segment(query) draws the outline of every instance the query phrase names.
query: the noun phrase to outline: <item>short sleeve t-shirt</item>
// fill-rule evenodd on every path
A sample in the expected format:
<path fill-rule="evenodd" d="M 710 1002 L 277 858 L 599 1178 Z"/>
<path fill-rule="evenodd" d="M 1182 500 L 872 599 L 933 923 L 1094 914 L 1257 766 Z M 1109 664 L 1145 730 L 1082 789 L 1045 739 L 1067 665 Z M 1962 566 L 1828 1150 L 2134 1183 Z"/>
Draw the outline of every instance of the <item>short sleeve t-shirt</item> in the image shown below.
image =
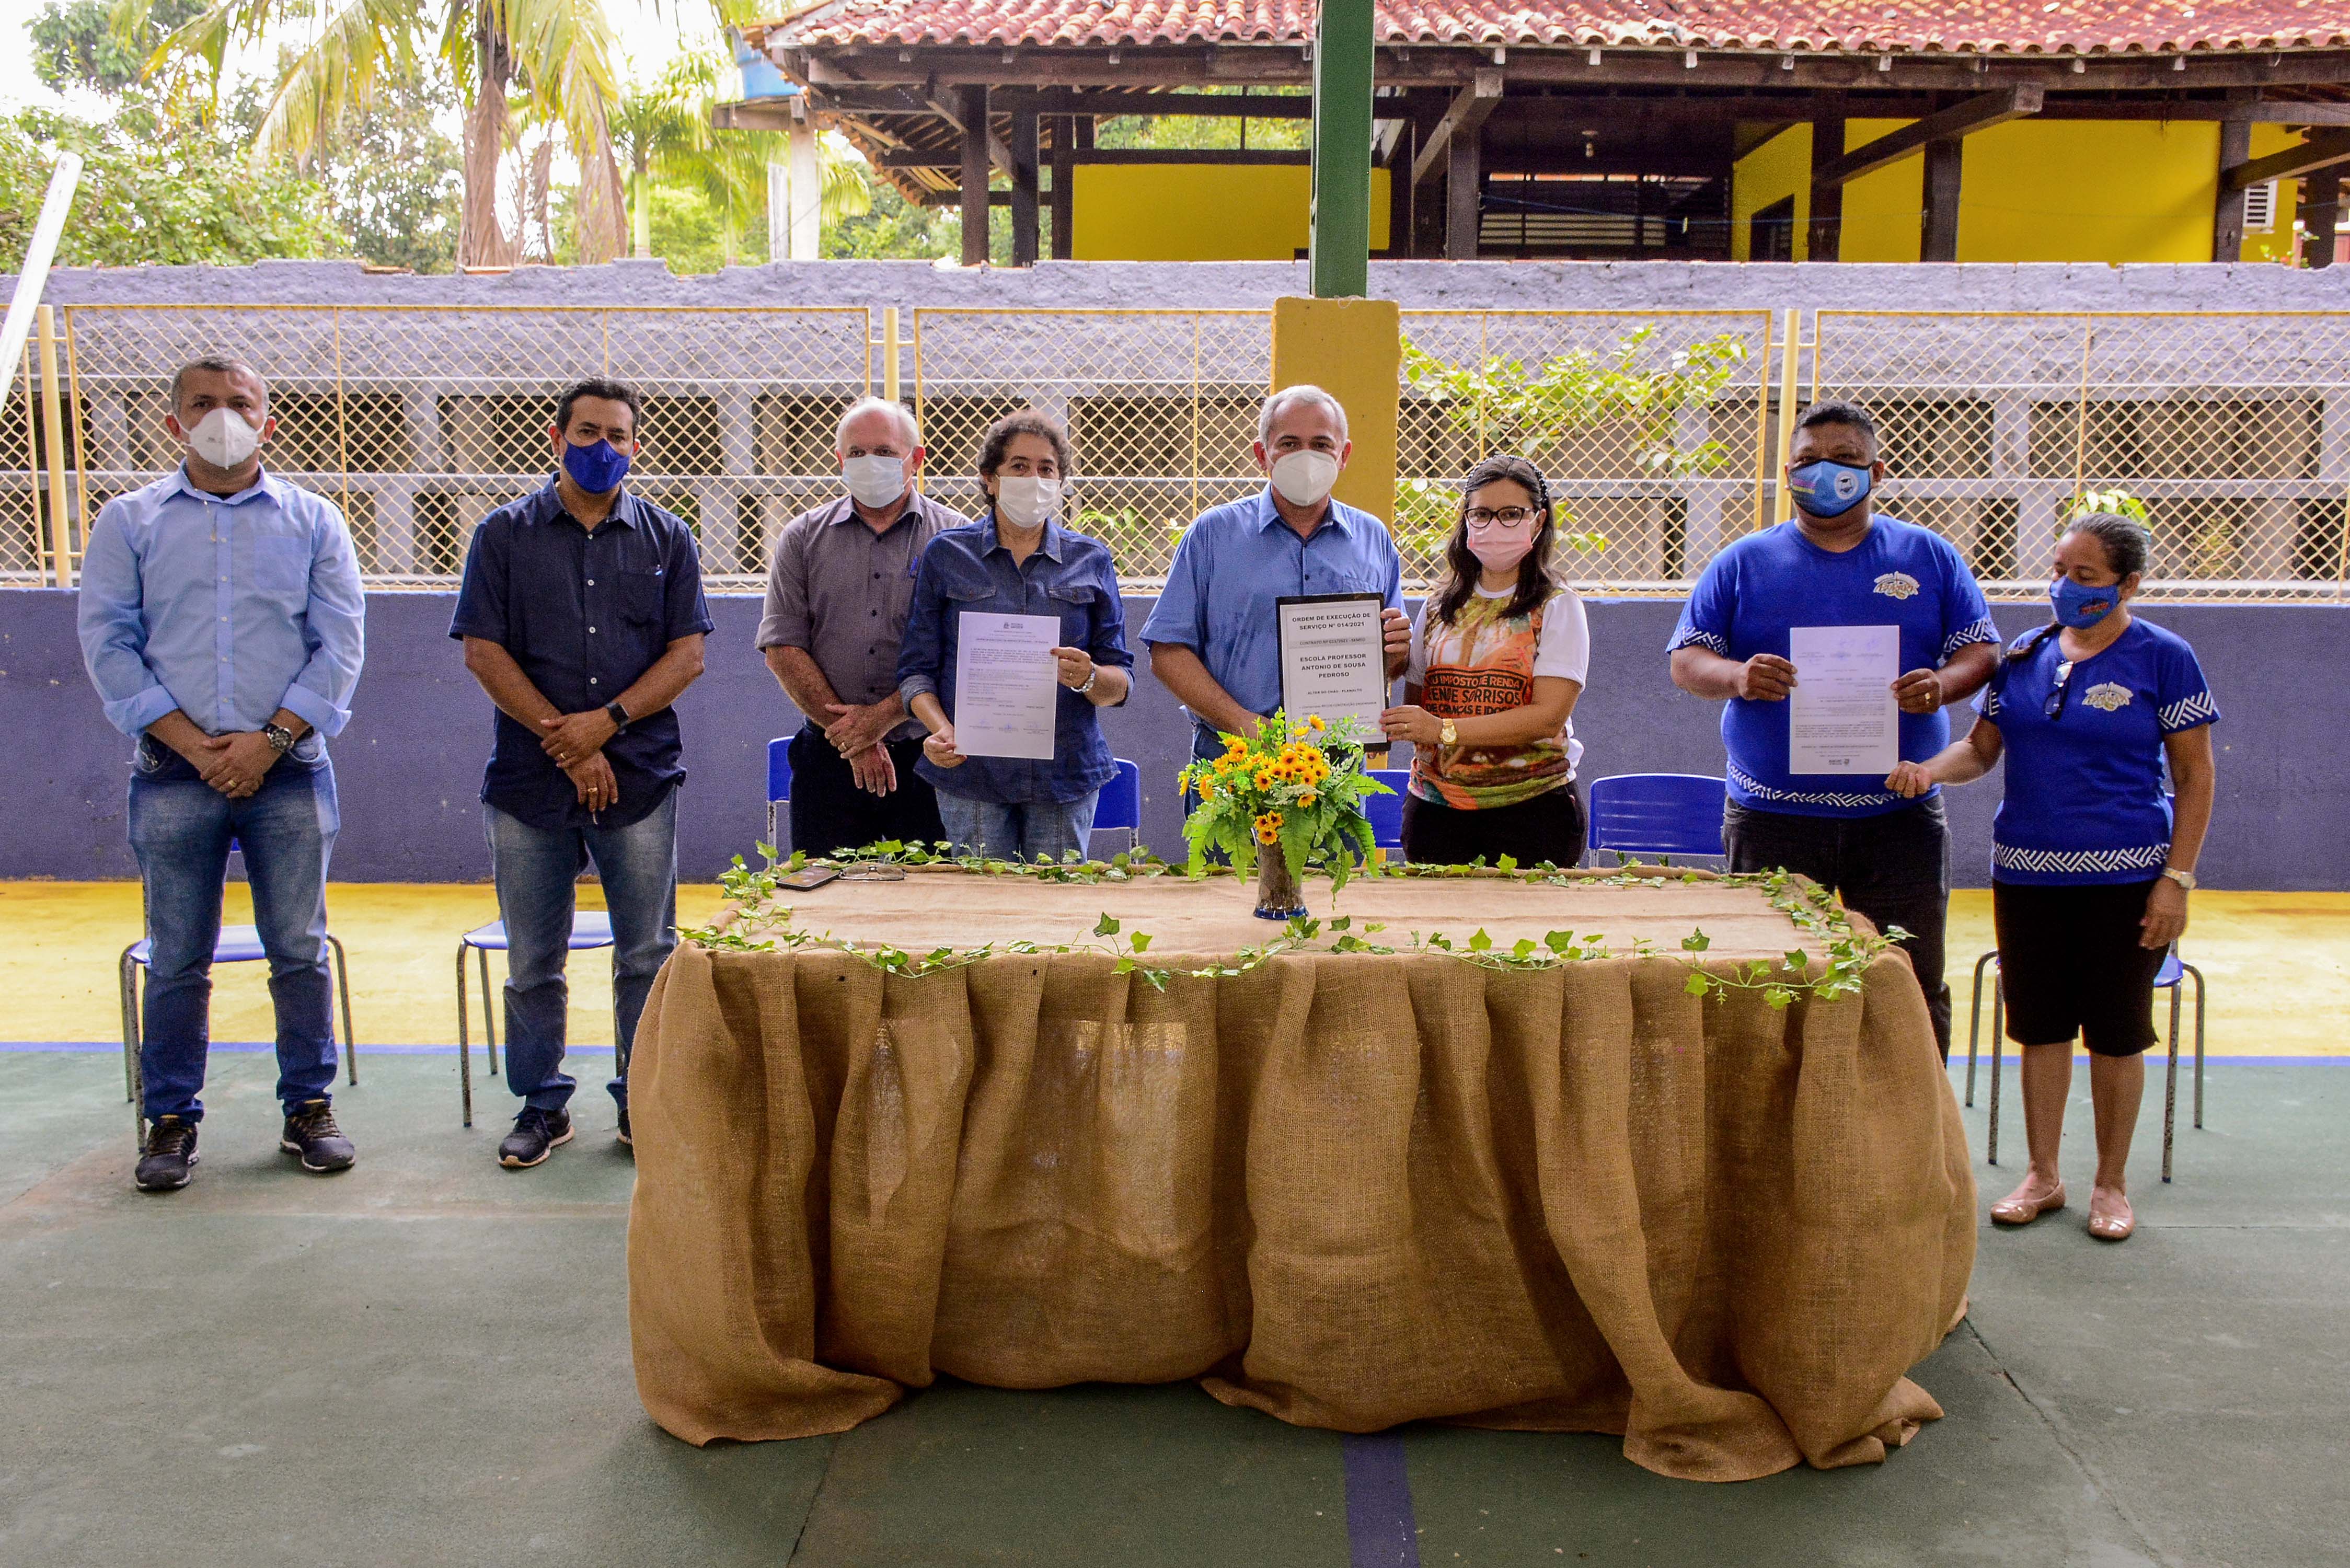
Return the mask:
<path fill-rule="evenodd" d="M 1561 587 L 1534 612 L 1513 618 L 1503 613 L 1515 588 L 1492 594 L 1479 587 L 1451 624 L 1433 623 L 1426 603 L 1415 626 L 1406 683 L 1421 690 L 1421 704 L 1434 715 L 1458 719 L 1509 711 L 1533 701 L 1533 680 L 1550 677 L 1586 683 L 1591 649 L 1587 617 L 1579 595 Z M 1508 747 L 1464 747 L 1439 755 L 1435 749 L 1416 747 L 1410 787 L 1421 798 L 1463 810 L 1510 805 L 1572 782 L 1582 751 L 1569 719 L 1555 737 Z"/>
<path fill-rule="evenodd" d="M 2005 763 L 2004 795 L 1994 820 L 1992 869 L 1996 880 L 2037 886 L 2140 883 L 2158 875 L 2169 854 L 2173 814 L 2163 792 L 2164 738 L 2219 720 L 2219 711 L 2191 647 L 2168 630 L 2135 618 L 2112 645 L 2073 667 L 2058 716 L 2047 716 L 2048 702 L 2065 665 L 2058 636 L 2023 639 L 1974 705 L 2001 732 Z"/>
<path fill-rule="evenodd" d="M 1955 548 L 1929 530 L 1877 514 L 1867 536 L 1847 552 L 1829 552 L 1812 543 L 1793 520 L 1740 539 L 1713 558 L 1689 598 L 1668 650 L 1696 646 L 1741 662 L 1761 653 L 1788 658 L 1792 628 L 1892 625 L 1898 628 L 1901 671 L 1939 668 L 1967 645 L 2000 640 L 1981 591 Z M 1789 704 L 1733 698 L 1726 703 L 1722 722 L 1730 798 L 1756 810 L 1812 816 L 1866 817 L 1902 809 L 1912 802 L 1884 788 L 1881 775 L 1796 775 L 1789 773 Z M 1925 762 L 1949 743 L 1948 718 L 1940 711 L 1898 717 L 1898 754 L 1902 760 Z"/>

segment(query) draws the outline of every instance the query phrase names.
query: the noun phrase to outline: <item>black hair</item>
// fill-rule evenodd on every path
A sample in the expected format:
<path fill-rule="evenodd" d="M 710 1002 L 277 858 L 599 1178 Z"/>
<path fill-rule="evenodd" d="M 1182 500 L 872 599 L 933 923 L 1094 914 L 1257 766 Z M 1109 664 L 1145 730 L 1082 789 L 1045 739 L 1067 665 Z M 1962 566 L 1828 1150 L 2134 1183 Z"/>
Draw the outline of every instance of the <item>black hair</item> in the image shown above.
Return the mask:
<path fill-rule="evenodd" d="M 2097 539 L 2110 568 L 2121 579 L 2145 571 L 2149 558 L 2151 539 L 2147 529 L 2133 518 L 2116 513 L 2085 511 L 2075 514 L 2065 524 L 2064 534 L 2085 533 Z"/>
<path fill-rule="evenodd" d="M 1797 420 L 1795 429 L 1801 431 L 1833 425 L 1852 428 L 1866 436 L 1873 447 L 1878 443 L 1878 430 L 1871 415 L 1858 404 L 1842 400 L 1816 400 L 1807 407 Z"/>
<path fill-rule="evenodd" d="M 576 403 L 582 399 L 590 398 L 623 403 L 630 411 L 632 438 L 638 434 L 642 414 L 640 400 L 637 392 L 626 384 L 608 379 L 591 378 L 575 383 L 563 393 L 557 403 L 555 424 L 558 433 L 567 433 Z"/>
<path fill-rule="evenodd" d="M 1445 550 L 1446 576 L 1430 597 L 1429 612 L 1436 621 L 1451 626 L 1466 605 L 1481 576 L 1482 565 L 1468 545 L 1467 515 L 1471 495 L 1488 484 L 1507 480 L 1525 490 L 1539 513 L 1529 553 L 1521 562 L 1518 584 L 1503 613 L 1508 617 L 1528 616 L 1546 603 L 1557 587 L 1549 566 L 1555 529 L 1553 501 L 1547 483 L 1531 462 L 1513 454 L 1494 454 L 1477 462 L 1461 480 L 1460 513 Z"/>
<path fill-rule="evenodd" d="M 230 373 L 244 371 L 262 384 L 265 407 L 266 402 L 267 386 L 258 370 L 244 358 L 225 353 L 208 353 L 187 361 L 175 371 L 170 385 L 171 411 L 177 416 L 181 407 L 186 379 L 192 372 Z"/>
<path fill-rule="evenodd" d="M 1001 418 L 983 434 L 976 466 L 982 477 L 993 476 L 1001 469 L 1011 439 L 1023 433 L 1045 439 L 1053 449 L 1064 482 L 1072 472 L 1074 460 L 1071 444 L 1060 421 L 1049 413 L 1032 408 Z"/>

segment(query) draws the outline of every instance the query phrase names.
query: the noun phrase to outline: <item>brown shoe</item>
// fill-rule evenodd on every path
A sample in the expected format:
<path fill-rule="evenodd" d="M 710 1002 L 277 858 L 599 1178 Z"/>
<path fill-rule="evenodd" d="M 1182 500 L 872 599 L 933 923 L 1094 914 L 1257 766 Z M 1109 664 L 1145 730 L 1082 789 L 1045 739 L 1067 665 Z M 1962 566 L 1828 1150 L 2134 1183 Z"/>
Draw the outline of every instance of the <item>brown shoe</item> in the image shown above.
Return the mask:
<path fill-rule="evenodd" d="M 2105 1241 L 2116 1242 L 2126 1241 L 2133 1234 L 2135 1227 L 2134 1212 L 2126 1197 L 2116 1197 L 2119 1211 L 2099 1212 L 2098 1199 L 2103 1194 L 2093 1195 L 2092 1210 L 2087 1228 L 2092 1237 Z"/>
<path fill-rule="evenodd" d="M 2046 1213 L 2064 1209 L 2066 1202 L 2066 1194 L 2061 1183 L 2045 1193 L 2035 1196 L 2031 1191 L 2032 1181 L 2028 1179 L 2007 1197 L 1994 1203 L 1989 1213 L 1994 1223 L 2010 1226 L 2027 1225 Z"/>

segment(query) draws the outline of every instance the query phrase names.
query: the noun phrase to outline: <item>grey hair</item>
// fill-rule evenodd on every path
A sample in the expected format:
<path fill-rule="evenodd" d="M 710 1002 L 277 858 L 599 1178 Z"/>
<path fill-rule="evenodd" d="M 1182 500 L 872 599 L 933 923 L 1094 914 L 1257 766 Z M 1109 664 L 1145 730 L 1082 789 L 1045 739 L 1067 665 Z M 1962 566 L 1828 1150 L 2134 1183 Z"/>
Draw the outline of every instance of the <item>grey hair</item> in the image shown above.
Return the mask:
<path fill-rule="evenodd" d="M 910 447 L 919 448 L 922 443 L 920 429 L 912 411 L 905 404 L 868 395 L 854 400 L 843 414 L 836 429 L 835 453 L 845 450 L 847 430 L 851 422 L 865 413 L 878 410 L 894 414 L 902 423 Z"/>
<path fill-rule="evenodd" d="M 2064 534 L 2085 533 L 2097 539 L 2110 568 L 2122 579 L 2145 571 L 2149 557 L 2151 539 L 2148 530 L 2135 519 L 2116 513 L 2084 510 L 2074 514 L 2064 524 Z"/>
<path fill-rule="evenodd" d="M 1315 404 L 1327 410 L 1336 423 L 1341 442 L 1348 437 L 1348 422 L 1345 408 L 1332 394 L 1314 384 L 1299 383 L 1276 390 L 1265 400 L 1260 412 L 1257 439 L 1259 444 L 1269 446 L 1273 427 L 1281 411 L 1290 404 L 1302 401 Z"/>
<path fill-rule="evenodd" d="M 263 407 L 266 407 L 268 392 L 267 382 L 258 370 L 244 358 L 225 353 L 209 353 L 187 361 L 175 371 L 170 385 L 171 411 L 176 415 L 181 406 L 187 377 L 193 371 L 227 374 L 242 371 L 252 376 L 263 388 Z"/>

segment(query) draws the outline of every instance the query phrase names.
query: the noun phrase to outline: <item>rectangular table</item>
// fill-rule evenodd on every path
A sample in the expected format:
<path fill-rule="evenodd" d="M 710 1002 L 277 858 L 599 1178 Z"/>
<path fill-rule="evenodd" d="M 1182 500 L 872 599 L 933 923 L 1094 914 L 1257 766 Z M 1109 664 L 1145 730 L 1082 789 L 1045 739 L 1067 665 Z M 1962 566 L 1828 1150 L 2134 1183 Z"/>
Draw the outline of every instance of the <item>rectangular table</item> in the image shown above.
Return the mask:
<path fill-rule="evenodd" d="M 1827 951 L 1756 887 L 1703 877 L 1390 877 L 1356 881 L 1336 900 L 1357 940 L 1399 948 L 1439 932 L 1462 950 L 1481 928 L 1499 951 L 1566 929 L 1624 955 L 1523 968 L 1431 951 L 1331 952 L 1335 932 L 1248 967 L 1233 959 L 1282 931 L 1250 916 L 1253 888 L 1237 877 L 1079 884 L 918 868 L 901 882 L 839 883 L 797 896 L 793 929 L 918 953 L 992 951 L 914 976 L 817 942 L 770 952 L 681 945 L 655 987 L 629 1064 L 638 1179 L 629 1233 L 630 1317 L 640 1397 L 663 1428 L 693 1443 L 837 1432 L 879 1414 L 939 1372 L 1003 1387 L 1200 1379 L 1213 1397 L 1298 1423 L 1360 1432 L 1422 1417 L 1509 1428 L 1622 1432 L 1627 1458 L 1663 1473 L 1713 1480 L 1877 1460 L 1941 1409 L 1907 1376 L 1961 1314 L 1975 1241 L 1974 1189 L 1957 1111 L 1907 959 L 1881 952 L 1855 996 L 1690 995 L 1690 971 Z M 1105 950 L 1006 951 L 1009 943 L 1121 950 L 1139 929 L 1164 991 Z M 1332 911 L 1327 883 L 1307 886 L 1316 916 Z"/>

